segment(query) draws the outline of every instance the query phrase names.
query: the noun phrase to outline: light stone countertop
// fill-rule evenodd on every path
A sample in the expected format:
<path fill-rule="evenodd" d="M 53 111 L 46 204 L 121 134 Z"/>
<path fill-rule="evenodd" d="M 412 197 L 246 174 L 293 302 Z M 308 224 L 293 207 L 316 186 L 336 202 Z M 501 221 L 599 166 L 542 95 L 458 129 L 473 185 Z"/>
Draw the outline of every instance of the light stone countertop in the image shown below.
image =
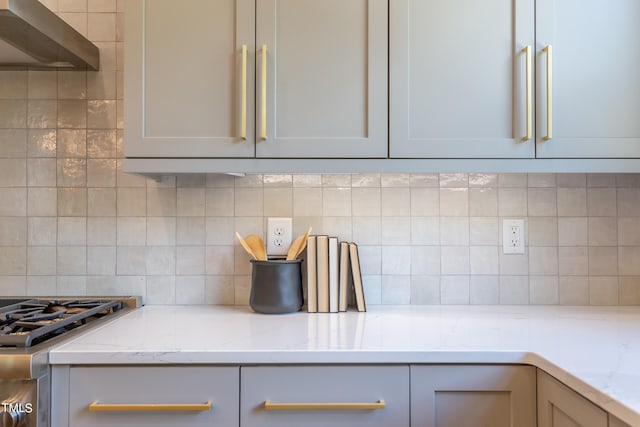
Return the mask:
<path fill-rule="evenodd" d="M 510 363 L 529 364 L 539 367 L 630 425 L 640 427 L 640 307 L 458 306 L 369 306 L 367 313 L 310 314 L 303 312 L 281 315 L 254 314 L 249 307 L 217 306 L 145 306 L 55 348 L 50 353 L 51 364 L 196 364 L 345 363 Z"/>

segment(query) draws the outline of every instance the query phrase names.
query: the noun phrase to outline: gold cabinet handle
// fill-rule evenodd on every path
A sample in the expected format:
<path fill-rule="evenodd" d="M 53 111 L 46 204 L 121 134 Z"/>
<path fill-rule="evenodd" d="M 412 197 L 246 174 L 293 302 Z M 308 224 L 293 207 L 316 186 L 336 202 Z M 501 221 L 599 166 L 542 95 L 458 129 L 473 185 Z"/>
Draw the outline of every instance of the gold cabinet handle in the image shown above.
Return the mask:
<path fill-rule="evenodd" d="M 521 139 L 524 143 L 532 138 L 532 128 L 533 116 L 532 101 L 532 75 L 531 46 L 529 45 L 521 50 L 525 53 L 526 61 L 526 135 Z"/>
<path fill-rule="evenodd" d="M 247 127 L 247 44 L 242 45 L 242 65 L 241 88 L 241 138 L 246 141 Z"/>
<path fill-rule="evenodd" d="M 542 138 L 543 142 L 552 139 L 553 135 L 553 126 L 552 119 L 553 121 L 552 104 L 553 106 L 552 98 L 553 94 L 552 77 L 552 45 L 547 45 L 543 50 L 546 54 L 546 81 L 547 85 L 546 89 L 547 103 L 547 135 Z"/>
<path fill-rule="evenodd" d="M 364 402 L 348 403 L 349 402 L 341 403 L 274 403 L 269 400 L 265 400 L 264 405 L 264 410 L 277 411 L 305 411 L 328 410 L 334 411 L 337 410 L 380 410 L 385 408 L 385 401 L 381 400 L 371 403 Z"/>
<path fill-rule="evenodd" d="M 267 51 L 267 45 L 262 45 L 261 52 L 262 57 L 261 90 L 261 138 L 265 141 L 267 138 L 267 122 L 266 124 L 267 116 Z"/>
<path fill-rule="evenodd" d="M 201 404 L 102 404 L 95 401 L 89 405 L 89 411 L 94 412 L 176 412 L 180 411 L 195 412 L 203 412 L 210 411 L 212 407 L 212 403 L 211 401 Z"/>

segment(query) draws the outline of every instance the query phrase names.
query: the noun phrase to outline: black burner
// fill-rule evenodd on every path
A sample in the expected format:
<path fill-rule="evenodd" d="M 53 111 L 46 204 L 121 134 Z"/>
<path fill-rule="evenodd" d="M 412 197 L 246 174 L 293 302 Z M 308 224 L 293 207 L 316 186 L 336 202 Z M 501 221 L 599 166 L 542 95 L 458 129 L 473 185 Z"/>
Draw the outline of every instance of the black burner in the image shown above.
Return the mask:
<path fill-rule="evenodd" d="M 4 304 L 0 309 L 0 347 L 28 347 L 79 327 L 91 321 L 108 315 L 123 308 L 123 303 L 119 301 L 85 300 L 33 300 L 13 300 L 13 304 Z"/>

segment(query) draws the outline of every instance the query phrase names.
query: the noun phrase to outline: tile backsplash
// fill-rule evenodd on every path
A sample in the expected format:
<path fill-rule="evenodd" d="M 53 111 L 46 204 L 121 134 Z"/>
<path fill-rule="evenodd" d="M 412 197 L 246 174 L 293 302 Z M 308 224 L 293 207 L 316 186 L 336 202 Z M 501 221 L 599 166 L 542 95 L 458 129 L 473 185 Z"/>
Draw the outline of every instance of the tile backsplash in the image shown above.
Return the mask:
<path fill-rule="evenodd" d="M 147 304 L 248 304 L 250 269 L 248 257 L 234 239 L 234 232 L 263 234 L 267 216 L 294 217 L 294 236 L 313 226 L 315 233 L 331 234 L 359 243 L 367 304 L 499 304 L 640 305 L 640 174 L 466 174 L 249 175 L 244 177 L 199 174 L 162 177 L 159 181 L 121 172 L 123 129 L 123 40 L 122 29 L 124 0 L 48 0 L 46 4 L 101 48 L 101 71 L 0 71 L 0 290 L 1 295 L 65 295 L 130 294 L 143 295 Z M 501 254 L 502 218 L 525 218 L 525 255 Z"/>

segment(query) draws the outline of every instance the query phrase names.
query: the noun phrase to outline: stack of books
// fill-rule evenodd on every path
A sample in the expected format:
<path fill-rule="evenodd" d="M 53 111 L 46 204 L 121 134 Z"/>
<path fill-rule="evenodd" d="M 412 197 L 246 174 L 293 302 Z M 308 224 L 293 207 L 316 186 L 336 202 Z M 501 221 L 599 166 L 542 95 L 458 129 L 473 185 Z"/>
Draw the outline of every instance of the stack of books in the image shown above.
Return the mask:
<path fill-rule="evenodd" d="M 307 306 L 308 312 L 328 313 L 346 311 L 350 305 L 354 305 L 357 311 L 365 312 L 366 310 L 357 244 L 353 242 L 339 242 L 338 238 L 325 235 L 313 235 L 308 237 L 306 253 L 306 280 Z"/>

